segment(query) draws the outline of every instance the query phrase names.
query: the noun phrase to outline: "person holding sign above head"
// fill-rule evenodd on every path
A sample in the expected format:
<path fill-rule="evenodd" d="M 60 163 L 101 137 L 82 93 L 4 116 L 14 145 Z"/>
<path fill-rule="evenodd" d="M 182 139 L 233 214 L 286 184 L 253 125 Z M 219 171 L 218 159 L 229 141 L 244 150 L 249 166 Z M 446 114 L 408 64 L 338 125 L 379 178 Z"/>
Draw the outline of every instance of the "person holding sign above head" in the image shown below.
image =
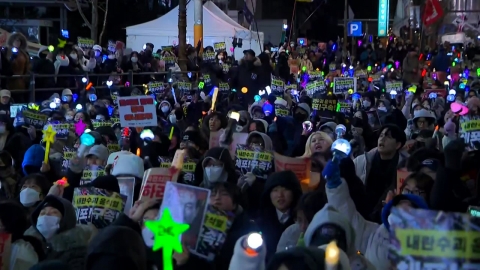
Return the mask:
<path fill-rule="evenodd" d="M 71 269 L 76 270 L 84 269 L 85 261 L 85 257 L 89 240 L 93 234 L 91 227 L 84 225 L 77 225 L 76 214 L 72 203 L 62 198 L 52 195 L 48 195 L 31 214 L 32 226 L 26 230 L 25 235 L 34 237 L 43 242 L 49 248 L 44 250 L 46 254 L 45 261 L 54 260 L 59 260 L 70 265 Z"/>

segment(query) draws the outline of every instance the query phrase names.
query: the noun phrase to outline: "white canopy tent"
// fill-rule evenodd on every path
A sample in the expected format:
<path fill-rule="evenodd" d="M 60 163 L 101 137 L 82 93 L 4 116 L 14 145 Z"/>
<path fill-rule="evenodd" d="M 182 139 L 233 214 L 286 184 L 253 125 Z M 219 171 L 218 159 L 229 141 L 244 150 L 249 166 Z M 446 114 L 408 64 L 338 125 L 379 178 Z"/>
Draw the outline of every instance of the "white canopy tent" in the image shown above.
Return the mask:
<path fill-rule="evenodd" d="M 243 55 L 243 50 L 252 49 L 257 55 L 261 53 L 261 47 L 263 47 L 264 37 L 262 32 L 258 32 L 251 31 L 240 25 L 234 21 L 225 14 L 213 3 L 209 1 L 203 7 L 203 46 L 213 46 L 214 43 L 221 42 L 225 42 L 227 49 L 227 53 L 231 54 L 230 49 L 233 37 L 242 38 L 242 48 L 235 49 L 235 59 L 240 59 Z M 126 46 L 135 50 L 141 50 L 144 44 L 149 42 L 154 44 L 156 49 L 161 46 L 178 45 L 178 6 L 169 12 L 161 17 L 151 21 L 142 24 L 130 26 L 126 28 L 127 40 Z M 187 7 L 187 44 L 194 45 L 194 33 L 193 29 L 194 23 L 194 4 L 191 0 Z"/>

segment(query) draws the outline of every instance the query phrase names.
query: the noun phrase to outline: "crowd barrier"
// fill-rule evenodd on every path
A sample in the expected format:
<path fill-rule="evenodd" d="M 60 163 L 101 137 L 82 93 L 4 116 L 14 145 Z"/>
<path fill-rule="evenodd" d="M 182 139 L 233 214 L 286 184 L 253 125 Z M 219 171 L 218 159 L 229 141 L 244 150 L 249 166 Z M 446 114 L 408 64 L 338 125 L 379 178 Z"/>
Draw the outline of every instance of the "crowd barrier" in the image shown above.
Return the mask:
<path fill-rule="evenodd" d="M 57 79 L 67 77 L 72 78 L 76 78 L 77 84 L 82 82 L 82 78 L 86 78 L 93 83 L 93 86 L 98 90 L 107 88 L 106 82 L 110 76 L 119 76 L 126 79 L 128 82 L 130 87 L 137 87 L 142 89 L 143 83 L 140 78 L 145 78 L 145 76 L 160 76 L 165 75 L 169 78 L 178 78 L 180 77 L 190 81 L 198 83 L 200 73 L 192 71 L 168 72 L 146 72 L 136 73 L 131 71 L 126 73 L 104 74 L 99 74 L 89 73 L 72 75 L 68 74 L 60 74 L 56 75 Z M 24 78 L 28 89 L 10 89 L 13 97 L 18 96 L 19 94 L 23 95 L 28 94 L 28 98 L 29 102 L 35 102 L 35 92 L 61 92 L 65 87 L 47 88 L 37 88 L 35 83 L 36 79 L 41 78 L 52 77 L 53 75 L 36 74 L 32 73 L 31 74 L 6 76 L 0 76 L 0 80 L 2 81 L 2 85 L 8 85 L 8 80 L 15 79 Z M 124 87 L 125 80 L 119 87 Z M 189 72 L 191 76 L 188 76 Z"/>

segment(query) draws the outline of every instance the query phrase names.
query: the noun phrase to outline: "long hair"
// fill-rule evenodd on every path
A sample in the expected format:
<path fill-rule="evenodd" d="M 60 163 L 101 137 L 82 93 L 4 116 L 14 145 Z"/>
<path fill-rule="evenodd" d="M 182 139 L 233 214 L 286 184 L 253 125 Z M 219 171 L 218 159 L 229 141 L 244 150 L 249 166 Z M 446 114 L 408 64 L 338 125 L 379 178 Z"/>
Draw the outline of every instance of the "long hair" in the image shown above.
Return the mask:
<path fill-rule="evenodd" d="M 315 132 L 313 132 L 308 138 L 305 147 L 305 151 L 301 158 L 310 158 L 312 154 L 310 146 L 312 140 L 315 135 L 320 135 L 321 138 L 329 143 L 329 147 L 331 146 L 333 142 L 331 138 L 327 133 L 319 131 Z"/>

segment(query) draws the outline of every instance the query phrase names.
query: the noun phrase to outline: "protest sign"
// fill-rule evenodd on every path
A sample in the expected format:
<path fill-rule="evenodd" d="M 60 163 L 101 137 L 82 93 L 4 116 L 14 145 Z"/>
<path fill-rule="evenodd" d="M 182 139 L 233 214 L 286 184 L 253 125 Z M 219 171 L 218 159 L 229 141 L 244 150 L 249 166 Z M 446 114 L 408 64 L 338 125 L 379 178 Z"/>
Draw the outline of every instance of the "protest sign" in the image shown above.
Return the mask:
<path fill-rule="evenodd" d="M 400 194 L 401 192 L 401 190 L 400 190 L 405 180 L 410 174 L 405 168 L 401 169 L 398 169 L 397 172 L 396 189 L 396 194 Z"/>
<path fill-rule="evenodd" d="M 36 128 L 34 129 L 42 130 L 47 122 L 48 116 L 38 111 L 29 109 L 24 109 L 22 112 L 22 117 L 23 115 L 25 125 L 28 126 L 33 126 Z"/>
<path fill-rule="evenodd" d="M 76 156 L 76 149 L 72 147 L 63 146 L 63 152 L 62 169 L 62 174 L 65 175 L 69 167 L 70 161 L 72 159 Z"/>
<path fill-rule="evenodd" d="M 192 83 L 188 82 L 177 82 L 177 89 L 179 90 L 180 94 L 182 97 L 186 97 L 187 101 L 187 102 L 191 102 L 192 99 L 193 101 L 194 90 L 192 90 Z"/>
<path fill-rule="evenodd" d="M 307 74 L 308 72 L 308 77 L 309 81 L 314 81 L 318 80 L 323 81 L 323 78 L 322 71 L 308 71 Z"/>
<path fill-rule="evenodd" d="M 326 87 L 324 82 L 323 80 L 321 81 L 314 81 L 307 83 L 306 87 L 305 88 L 307 92 L 307 95 L 311 97 L 318 97 L 318 95 L 322 95 L 326 93 Z"/>
<path fill-rule="evenodd" d="M 163 56 L 162 59 L 165 63 L 165 70 L 169 70 L 170 68 L 175 67 L 176 61 L 175 57 L 173 56 Z"/>
<path fill-rule="evenodd" d="M 220 210 L 210 205 L 208 206 L 203 225 L 200 232 L 197 245 L 195 250 L 193 253 L 210 261 L 214 260 L 216 254 L 218 254 L 222 247 L 226 239 L 227 233 L 233 223 L 235 215 L 232 213 L 228 213 Z"/>
<path fill-rule="evenodd" d="M 318 99 L 313 99 L 312 102 L 312 109 L 320 111 L 328 111 L 335 112 L 337 107 L 337 100 L 331 99 L 320 98 Z"/>
<path fill-rule="evenodd" d="M 251 172 L 257 177 L 265 180 L 272 171 L 273 169 L 273 153 L 269 151 L 259 151 L 251 148 L 245 145 L 238 144 L 240 145 L 236 145 L 235 164 L 236 169 L 240 171 L 242 175 L 246 174 L 247 172 Z"/>
<path fill-rule="evenodd" d="M 118 109 L 120 117 L 120 123 L 122 127 L 138 127 L 153 126 L 157 126 L 157 117 L 155 103 L 154 98 L 150 96 L 130 96 L 128 97 L 119 97 L 118 102 L 119 104 Z"/>
<path fill-rule="evenodd" d="M 480 117 L 476 116 L 465 115 L 460 117 L 459 121 L 460 125 L 459 132 L 461 138 L 463 138 L 465 143 L 465 150 L 470 151 L 480 150 Z"/>
<path fill-rule="evenodd" d="M 348 77 L 335 77 L 334 80 L 334 84 L 333 93 L 336 94 L 344 94 L 348 92 L 348 90 L 352 89 L 354 92 L 356 88 L 356 78 Z"/>
<path fill-rule="evenodd" d="M 82 173 L 82 176 L 80 181 L 80 185 L 84 185 L 89 183 L 97 178 L 97 177 L 106 175 L 105 174 L 105 170 L 103 166 L 91 165 L 87 165 L 84 169 Z"/>
<path fill-rule="evenodd" d="M 77 40 L 77 45 L 84 50 L 93 48 L 94 44 L 95 44 L 94 40 L 88 38 L 78 37 Z"/>
<path fill-rule="evenodd" d="M 173 46 L 172 45 L 168 45 L 166 46 L 161 46 L 161 50 L 164 51 L 169 51 L 169 52 L 173 50 Z"/>
<path fill-rule="evenodd" d="M 289 115 L 289 111 L 287 107 L 281 104 L 275 104 L 275 115 L 278 116 L 282 116 L 284 117 Z"/>
<path fill-rule="evenodd" d="M 134 201 L 134 196 L 135 178 L 133 177 L 117 177 L 118 182 L 120 190 L 120 194 L 126 197 L 126 201 L 125 204 L 124 213 L 128 215 L 131 208 L 132 208 Z"/>
<path fill-rule="evenodd" d="M 118 193 L 92 187 L 80 187 L 74 189 L 73 204 L 76 211 L 77 223 L 82 224 L 94 224 L 98 229 L 105 227 L 115 221 L 119 214 L 123 212 L 125 207 L 126 197 L 119 194 Z"/>
<path fill-rule="evenodd" d="M 311 164 L 310 159 L 306 158 L 294 158 L 281 155 L 275 152 L 274 154 L 275 170 L 277 172 L 289 170 L 293 171 L 297 177 L 300 182 L 308 182 L 310 178 L 310 172 Z"/>
<path fill-rule="evenodd" d="M 72 126 L 73 126 L 72 123 L 68 123 L 63 121 L 48 121 L 46 125 L 43 128 L 43 130 L 47 130 L 49 124 L 50 125 L 51 125 L 53 130 L 57 131 L 56 132 L 55 137 L 57 139 L 67 139 L 69 135 L 69 131 Z"/>
<path fill-rule="evenodd" d="M 171 181 L 174 177 L 175 172 L 172 170 L 164 168 L 151 168 L 146 170 L 143 177 L 141 189 L 140 194 L 140 199 L 143 200 L 152 199 L 156 199 L 160 200 L 163 199 L 166 183 Z"/>
<path fill-rule="evenodd" d="M 120 149 L 121 149 L 119 144 L 117 143 L 109 143 L 108 142 L 107 147 L 110 153 L 112 153 L 120 151 Z"/>
<path fill-rule="evenodd" d="M 91 121 L 94 128 L 103 127 L 105 126 L 110 127 L 113 125 L 113 122 L 109 120 L 100 120 L 92 119 Z"/>
<path fill-rule="evenodd" d="M 9 270 L 10 268 L 11 247 L 11 234 L 4 233 L 0 233 L 0 270 Z"/>
<path fill-rule="evenodd" d="M 218 86 L 220 92 L 226 92 L 226 93 L 230 91 L 230 88 L 229 83 L 224 82 L 220 82 L 219 84 L 219 88 Z"/>
<path fill-rule="evenodd" d="M 214 63 L 215 61 L 215 53 L 213 52 L 204 52 L 202 56 L 202 59 L 204 63 Z"/>
<path fill-rule="evenodd" d="M 280 79 L 273 76 L 272 75 L 271 84 L 271 90 L 274 95 L 282 97 L 285 89 L 283 80 Z"/>
<path fill-rule="evenodd" d="M 210 132 L 209 145 L 209 149 L 220 146 L 220 137 L 223 133 L 223 131 L 218 131 L 214 132 Z"/>
<path fill-rule="evenodd" d="M 220 66 L 222 67 L 222 71 L 225 75 L 226 74 L 230 71 L 231 65 L 224 63 Z"/>
<path fill-rule="evenodd" d="M 389 258 L 391 266 L 395 269 L 407 269 L 411 270 L 422 269 L 480 269 L 480 249 L 479 245 L 480 241 L 480 219 L 474 218 L 467 214 L 459 213 L 416 209 L 412 207 L 400 208 L 393 207 L 391 213 L 392 218 L 389 217 L 390 233 Z"/>
<path fill-rule="evenodd" d="M 167 208 L 170 210 L 173 220 L 178 223 L 189 224 L 190 228 L 181 237 L 181 242 L 184 243 L 189 250 L 195 251 L 205 215 L 207 211 L 208 203 L 210 196 L 210 190 L 189 185 L 185 185 L 168 181 L 165 187 L 165 192 L 160 210 L 158 219 L 160 219 L 164 209 Z M 195 211 L 190 210 L 195 208 Z"/>
<path fill-rule="evenodd" d="M 344 114 L 347 118 L 352 116 L 352 101 L 348 100 L 341 100 L 337 101 L 336 110 L 338 112 L 340 112 Z"/>
<path fill-rule="evenodd" d="M 447 94 L 447 92 L 446 90 L 442 88 L 443 89 L 425 89 L 424 93 L 422 95 L 422 101 L 428 99 L 431 93 L 435 93 L 436 94 L 436 98 L 441 98 L 439 97 L 446 98 Z"/>
<path fill-rule="evenodd" d="M 224 42 L 216 42 L 218 43 L 214 43 L 214 48 L 215 52 L 224 51 L 226 50 L 226 43 Z"/>
<path fill-rule="evenodd" d="M 396 91 L 398 93 L 402 93 L 403 91 L 403 82 L 401 81 L 387 81 L 386 84 L 386 92 L 389 93 L 392 91 Z"/>
<path fill-rule="evenodd" d="M 148 85 L 148 89 L 151 93 L 156 94 L 163 94 L 165 91 L 165 86 L 163 82 L 159 82 L 155 81 L 153 82 L 149 82 Z"/>
<path fill-rule="evenodd" d="M 194 184 L 195 182 L 195 173 L 196 165 L 198 161 L 196 160 L 191 159 L 187 158 L 184 158 L 183 166 L 182 167 L 183 177 L 183 181 L 188 184 Z M 159 157 L 160 167 L 161 168 L 168 169 L 172 167 L 172 159 L 168 157 Z"/>

